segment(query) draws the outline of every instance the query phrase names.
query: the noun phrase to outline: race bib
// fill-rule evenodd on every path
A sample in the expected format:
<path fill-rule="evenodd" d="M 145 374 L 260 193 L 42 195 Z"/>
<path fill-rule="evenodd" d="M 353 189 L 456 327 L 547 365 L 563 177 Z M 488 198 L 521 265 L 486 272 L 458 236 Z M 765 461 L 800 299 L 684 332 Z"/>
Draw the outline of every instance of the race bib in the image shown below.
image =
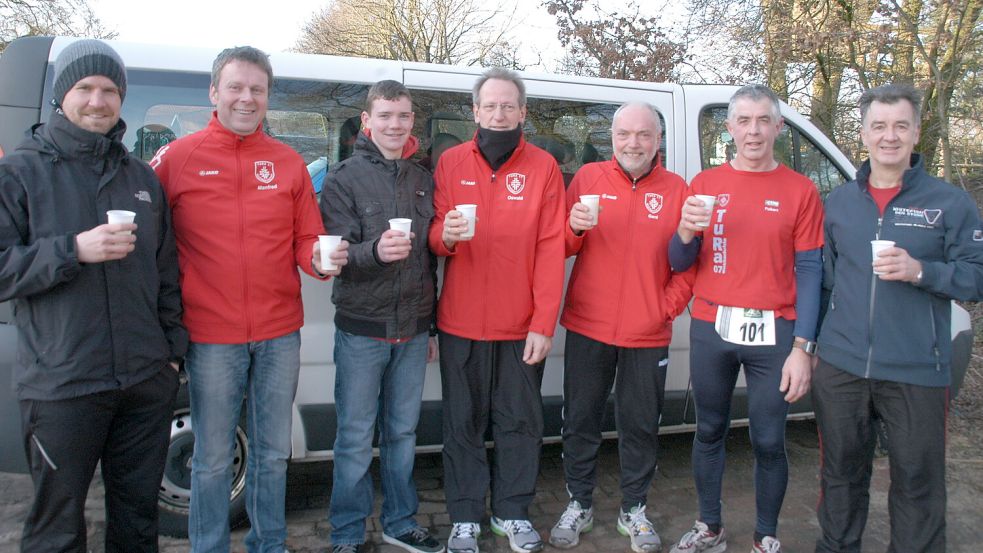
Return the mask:
<path fill-rule="evenodd" d="M 749 308 L 722 306 L 718 306 L 715 325 L 715 329 L 720 337 L 727 342 L 750 346 L 770 346 L 775 345 L 775 319 L 773 310 L 764 310 Z"/>

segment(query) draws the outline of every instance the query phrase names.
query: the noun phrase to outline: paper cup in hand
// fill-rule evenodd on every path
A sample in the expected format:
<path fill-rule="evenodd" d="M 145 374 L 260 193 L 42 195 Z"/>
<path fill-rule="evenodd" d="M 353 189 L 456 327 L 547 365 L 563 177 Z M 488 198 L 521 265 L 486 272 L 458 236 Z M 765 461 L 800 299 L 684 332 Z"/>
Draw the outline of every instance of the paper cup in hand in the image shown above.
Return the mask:
<path fill-rule="evenodd" d="M 468 230 L 459 236 L 461 240 L 470 240 L 475 235 L 476 213 L 476 204 L 461 204 L 454 206 L 456 210 L 462 213 L 462 214 L 468 222 Z"/>
<path fill-rule="evenodd" d="M 389 219 L 390 229 L 398 231 L 404 234 L 405 238 L 409 239 L 411 230 L 412 219 L 406 218 L 392 218 L 394 219 Z"/>
<path fill-rule="evenodd" d="M 872 261 L 876 261 L 881 251 L 895 246 L 895 242 L 888 240 L 871 240 L 872 256 Z M 887 274 L 882 271 L 873 270 L 875 275 Z"/>
<path fill-rule="evenodd" d="M 332 271 L 338 269 L 337 265 L 330 260 L 330 253 L 336 251 L 340 244 L 342 237 L 338 235 L 319 235 L 320 252 L 321 260 L 321 271 Z"/>
<path fill-rule="evenodd" d="M 716 196 L 710 195 L 696 195 L 697 198 L 701 200 L 706 208 L 711 212 L 706 221 L 704 222 L 697 223 L 697 226 L 705 227 L 709 227 L 710 222 L 712 218 L 712 213 L 715 202 Z"/>
<path fill-rule="evenodd" d="M 109 210 L 107 213 L 107 220 L 109 224 L 127 224 L 134 223 L 136 214 L 135 212 L 124 210 Z M 119 234 L 131 234 L 131 231 L 123 231 Z"/>
<path fill-rule="evenodd" d="M 600 195 L 579 195 L 580 202 L 588 207 L 590 211 L 594 225 L 598 224 L 599 210 L 599 203 Z"/>

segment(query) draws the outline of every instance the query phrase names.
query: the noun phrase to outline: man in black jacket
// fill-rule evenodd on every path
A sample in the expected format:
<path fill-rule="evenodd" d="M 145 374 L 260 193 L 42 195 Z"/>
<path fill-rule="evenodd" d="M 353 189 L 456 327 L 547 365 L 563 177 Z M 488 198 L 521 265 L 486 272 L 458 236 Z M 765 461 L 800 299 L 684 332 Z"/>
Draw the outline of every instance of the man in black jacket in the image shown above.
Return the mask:
<path fill-rule="evenodd" d="M 350 243 L 349 260 L 334 284 L 332 299 L 336 308 L 334 357 L 336 365 L 335 402 L 339 421 L 334 449 L 334 473 L 330 512 L 334 553 L 362 552 L 365 539 L 365 521 L 372 511 L 372 479 L 368 471 L 372 456 L 372 441 L 377 419 L 384 494 L 381 519 L 384 541 L 411 552 L 441 552 L 444 548 L 414 520 L 419 502 L 412 476 L 418 422 L 427 363 L 437 356 L 434 335 L 435 261 L 426 244 L 433 213 L 433 179 L 429 172 L 407 158 L 417 150 L 417 140 L 411 135 L 414 119 L 410 94 L 400 82 L 385 80 L 371 86 L 361 118 L 363 131 L 358 133 L 352 157 L 330 168 L 321 195 L 321 211 L 327 233 L 341 236 Z M 390 228 L 390 218 L 412 220 L 410 234 Z"/>
<path fill-rule="evenodd" d="M 145 163 L 129 155 L 121 141 L 126 127 L 119 114 L 126 89 L 126 71 L 117 53 L 100 41 L 85 40 L 72 43 L 56 58 L 53 89 L 54 110 L 47 123 L 33 128 L 28 139 L 0 162 L 0 300 L 12 300 L 19 340 L 14 380 L 21 408 L 24 443 L 35 488 L 35 500 L 25 522 L 21 546 L 24 552 L 86 552 L 85 497 L 97 463 L 101 462 L 106 498 L 106 552 L 157 552 L 157 494 L 167 450 L 173 401 L 178 387 L 177 365 L 187 349 L 187 333 L 182 325 L 177 259 L 167 203 L 156 176 Z M 135 224 L 107 224 L 107 209 L 135 211 Z"/>
<path fill-rule="evenodd" d="M 944 553 L 946 496 L 945 467 L 945 422 L 951 360 L 950 299 L 977 301 L 983 299 L 983 229 L 975 202 L 966 192 L 926 173 L 921 156 L 912 152 L 919 135 L 919 93 L 909 86 L 886 85 L 866 91 L 860 99 L 861 137 L 870 159 L 861 166 L 856 179 L 832 191 L 826 203 L 823 289 L 829 303 L 818 339 L 820 359 L 813 378 L 813 398 L 822 445 L 821 493 L 818 514 L 822 534 L 816 545 L 817 553 L 861 551 L 861 540 L 866 520 L 875 436 L 872 420 L 874 414 L 886 423 L 891 480 L 888 504 L 891 523 L 890 552 Z M 871 240 L 893 240 L 894 246 L 873 255 Z"/>

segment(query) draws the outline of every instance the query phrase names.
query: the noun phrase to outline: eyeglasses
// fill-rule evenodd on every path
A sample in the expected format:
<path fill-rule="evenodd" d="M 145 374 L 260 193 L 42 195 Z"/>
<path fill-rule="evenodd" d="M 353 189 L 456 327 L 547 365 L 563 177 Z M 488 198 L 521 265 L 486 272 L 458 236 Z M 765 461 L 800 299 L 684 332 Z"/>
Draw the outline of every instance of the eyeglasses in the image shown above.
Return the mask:
<path fill-rule="evenodd" d="M 486 113 L 494 113 L 500 109 L 506 114 L 510 114 L 516 111 L 518 108 L 515 104 L 507 103 L 488 103 L 480 105 L 480 110 Z"/>

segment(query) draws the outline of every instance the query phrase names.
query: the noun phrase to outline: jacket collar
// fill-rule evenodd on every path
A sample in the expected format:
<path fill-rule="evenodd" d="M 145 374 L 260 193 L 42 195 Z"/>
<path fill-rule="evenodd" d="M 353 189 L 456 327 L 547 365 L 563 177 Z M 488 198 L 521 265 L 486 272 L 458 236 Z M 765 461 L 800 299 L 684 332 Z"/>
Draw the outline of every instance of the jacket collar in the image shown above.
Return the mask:
<path fill-rule="evenodd" d="M 100 158 L 114 158 L 121 159 L 127 157 L 127 152 L 121 141 L 127 127 L 122 119 L 106 134 L 92 132 L 79 127 L 67 119 L 60 110 L 55 110 L 51 114 L 47 123 L 35 126 L 32 130 L 34 140 L 38 143 L 38 149 L 69 159 Z"/>
<path fill-rule="evenodd" d="M 362 132 L 358 133 L 354 147 L 354 152 L 374 157 L 378 156 L 382 161 L 386 159 L 376 145 L 371 139 L 371 129 L 364 129 Z M 401 153 L 401 159 L 408 159 L 418 151 L 419 147 L 419 141 L 415 136 L 410 135 Z"/>
<path fill-rule="evenodd" d="M 924 165 L 924 159 L 922 155 L 918 153 L 912 153 L 910 159 L 910 167 L 902 174 L 902 189 L 916 185 L 925 172 Z M 869 181 L 871 171 L 871 167 L 869 159 L 863 162 L 861 166 L 857 171 L 856 180 L 857 185 L 861 190 L 865 190 Z"/>
<path fill-rule="evenodd" d="M 648 171 L 640 177 L 636 179 L 629 174 L 621 165 L 617 158 L 613 155 L 611 161 L 614 170 L 626 179 L 630 183 L 634 183 L 640 185 L 651 178 L 658 178 L 665 169 L 662 167 L 661 158 L 661 152 L 657 151 L 655 156 Z"/>
<path fill-rule="evenodd" d="M 223 126 L 217 117 L 217 111 L 213 111 L 212 116 L 206 128 L 220 144 L 230 146 L 240 143 L 244 146 L 256 144 L 264 140 L 266 136 L 264 132 L 262 122 L 253 133 L 243 136 L 235 133 Z"/>

